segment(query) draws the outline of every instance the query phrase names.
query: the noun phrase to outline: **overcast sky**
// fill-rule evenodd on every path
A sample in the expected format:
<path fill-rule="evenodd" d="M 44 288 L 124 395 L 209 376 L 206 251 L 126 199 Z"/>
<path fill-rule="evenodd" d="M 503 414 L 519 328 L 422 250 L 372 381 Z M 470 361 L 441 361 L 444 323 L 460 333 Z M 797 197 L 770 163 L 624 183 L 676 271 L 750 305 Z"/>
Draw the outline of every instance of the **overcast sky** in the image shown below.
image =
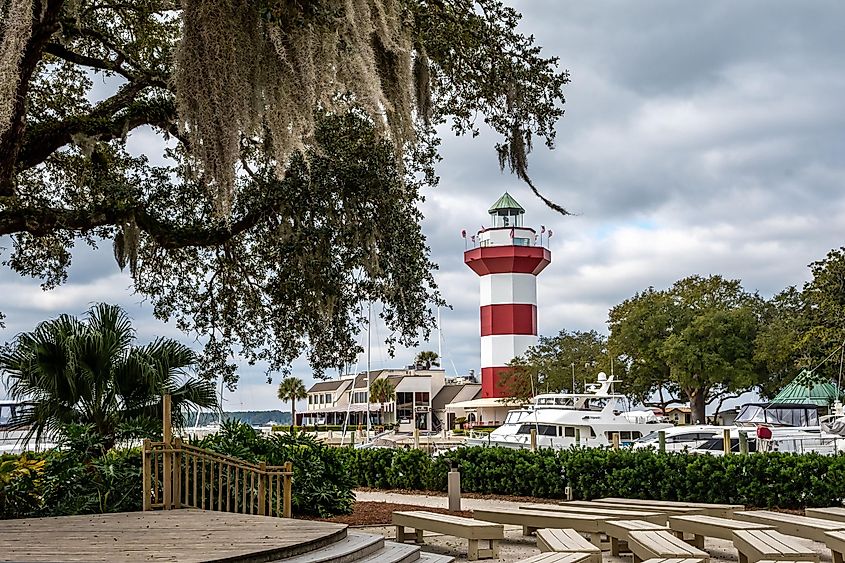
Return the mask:
<path fill-rule="evenodd" d="M 553 228 L 552 263 L 538 279 L 539 332 L 550 336 L 562 329 L 605 331 L 608 308 L 650 285 L 662 288 L 690 274 L 718 274 L 741 279 L 746 289 L 768 296 L 789 285 L 799 285 L 808 279 L 807 264 L 845 243 L 845 194 L 842 189 L 845 147 L 845 40 L 840 23 L 845 21 L 845 3 L 832 1 L 606 1 L 525 0 L 514 4 L 524 15 L 522 31 L 534 35 L 547 54 L 558 56 L 573 78 L 567 89 L 566 116 L 559 122 L 556 151 L 538 147 L 531 157 L 529 171 L 542 192 L 578 215 L 563 218 L 543 206 L 515 177 L 499 173 L 492 135 L 457 139 L 445 131 L 440 187 L 426 193 L 424 229 L 440 269 L 436 278 L 452 310 L 443 310 L 444 366 L 450 374 L 479 368 L 478 279 L 463 263 L 462 228 L 472 232 L 489 223 L 486 209 L 507 189 L 526 209 L 526 225 Z M 163 335 L 194 342 L 175 329 L 152 318 L 150 305 L 131 293 L 130 279 L 117 269 L 108 246 L 97 253 L 83 250 L 75 253 L 68 285 L 45 294 L 36 282 L 0 271 L 0 310 L 7 314 L 7 329 L 0 332 L 2 342 L 61 312 L 80 314 L 95 300 L 124 304 L 134 318 L 141 342 Z M 259 369 L 243 369 L 239 391 L 227 397 L 226 410 L 282 408 Z M 372 348 L 373 367 L 403 367 L 416 353 L 404 350 L 391 360 L 380 346 Z M 152 134 L 137 131 L 130 138 L 133 147 L 160 154 Z M 294 372 L 309 384 L 312 378 L 305 362 L 297 362 Z M 385 337 L 384 327 L 375 327 L 373 342 Z M 437 349 L 437 339 L 419 349 Z"/>

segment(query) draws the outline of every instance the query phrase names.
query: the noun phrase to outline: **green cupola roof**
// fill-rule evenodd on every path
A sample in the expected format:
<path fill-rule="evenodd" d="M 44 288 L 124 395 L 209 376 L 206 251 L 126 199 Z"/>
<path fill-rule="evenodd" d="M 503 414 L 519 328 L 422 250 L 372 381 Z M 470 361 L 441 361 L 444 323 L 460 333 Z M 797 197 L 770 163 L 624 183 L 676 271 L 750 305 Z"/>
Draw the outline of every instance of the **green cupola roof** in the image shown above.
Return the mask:
<path fill-rule="evenodd" d="M 495 214 L 500 210 L 516 210 L 521 213 L 525 212 L 524 208 L 506 191 L 493 205 L 487 212 L 491 214 Z"/>

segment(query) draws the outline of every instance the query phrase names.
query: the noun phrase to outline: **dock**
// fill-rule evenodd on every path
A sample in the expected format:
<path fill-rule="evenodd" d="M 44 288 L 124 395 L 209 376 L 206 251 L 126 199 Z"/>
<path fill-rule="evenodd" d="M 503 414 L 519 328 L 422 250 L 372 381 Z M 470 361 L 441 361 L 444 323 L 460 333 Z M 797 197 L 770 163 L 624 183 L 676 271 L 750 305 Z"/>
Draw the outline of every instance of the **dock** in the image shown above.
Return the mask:
<path fill-rule="evenodd" d="M 290 557 L 334 543 L 346 537 L 346 525 L 312 521 L 187 509 L 167 511 L 157 511 L 7 520 L 0 522 L 0 561 L 31 562 L 144 562 L 177 561 L 187 563 L 201 563 L 223 561 L 234 563 L 255 563 Z"/>

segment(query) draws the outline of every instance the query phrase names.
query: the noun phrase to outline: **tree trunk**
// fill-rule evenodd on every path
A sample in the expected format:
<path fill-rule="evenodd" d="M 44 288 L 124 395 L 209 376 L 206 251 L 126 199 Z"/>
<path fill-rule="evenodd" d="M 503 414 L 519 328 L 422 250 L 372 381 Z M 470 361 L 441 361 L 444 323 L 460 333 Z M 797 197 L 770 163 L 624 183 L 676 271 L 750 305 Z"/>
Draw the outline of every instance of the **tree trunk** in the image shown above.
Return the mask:
<path fill-rule="evenodd" d="M 704 424 L 706 421 L 705 409 L 706 405 L 705 398 L 705 389 L 700 387 L 687 390 L 687 393 L 690 400 L 691 414 L 693 424 Z"/>
<path fill-rule="evenodd" d="M 291 432 L 293 432 L 295 425 L 295 400 L 291 399 Z"/>

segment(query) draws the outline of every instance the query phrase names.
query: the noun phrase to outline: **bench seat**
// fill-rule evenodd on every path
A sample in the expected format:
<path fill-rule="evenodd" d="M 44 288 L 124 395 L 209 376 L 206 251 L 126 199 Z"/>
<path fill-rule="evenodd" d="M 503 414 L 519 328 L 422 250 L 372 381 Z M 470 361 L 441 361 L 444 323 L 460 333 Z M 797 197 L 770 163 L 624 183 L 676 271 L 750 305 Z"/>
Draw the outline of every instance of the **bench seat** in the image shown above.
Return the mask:
<path fill-rule="evenodd" d="M 668 520 L 670 529 L 680 538 L 684 532 L 694 536 L 693 544 L 700 549 L 704 549 L 704 537 L 713 537 L 733 541 L 732 531 L 736 530 L 757 529 L 773 529 L 772 524 L 763 524 L 704 515 L 684 515 L 679 516 L 670 516 Z"/>
<path fill-rule="evenodd" d="M 655 558 L 653 559 L 646 560 L 642 563 L 701 563 L 702 561 L 701 559 L 681 558 L 669 558 L 665 559 Z"/>
<path fill-rule="evenodd" d="M 649 521 L 659 524 L 665 524 L 667 519 L 667 513 L 655 510 L 644 510 L 608 508 L 571 506 L 554 504 L 535 503 L 520 506 L 519 509 L 532 510 L 542 510 L 556 512 L 563 512 L 575 514 L 583 514 L 599 516 L 611 518 L 631 520 L 635 519 Z"/>
<path fill-rule="evenodd" d="M 645 560 L 654 559 L 698 559 L 709 563 L 709 554 L 683 541 L 667 530 L 642 530 L 629 532 L 628 544 L 634 556 L 634 563 L 640 563 Z"/>
<path fill-rule="evenodd" d="M 419 543 L 423 543 L 423 531 L 427 530 L 443 534 L 467 539 L 469 543 L 468 552 L 468 559 L 473 561 L 482 558 L 498 558 L 499 546 L 499 541 L 504 538 L 504 529 L 503 525 L 473 519 L 424 511 L 397 511 L 392 513 L 392 524 L 396 526 L 396 540 L 401 543 L 406 541 L 405 527 L 409 527 L 415 529 L 415 540 Z M 482 539 L 490 542 L 487 548 L 480 548 L 479 543 Z"/>
<path fill-rule="evenodd" d="M 540 528 L 570 528 L 580 532 L 590 534 L 590 541 L 599 548 L 609 548 L 609 546 L 601 542 L 600 535 L 604 532 L 606 523 L 611 517 L 574 513 L 520 509 L 516 510 L 506 509 L 473 509 L 473 515 L 474 519 L 503 524 L 518 525 L 523 527 L 523 533 L 528 536 Z"/>
<path fill-rule="evenodd" d="M 845 522 L 841 522 L 777 512 L 760 510 L 758 511 L 743 511 L 735 513 L 735 518 L 739 520 L 766 524 L 770 525 L 783 534 L 805 538 L 824 543 L 826 532 L 845 529 Z"/>
<path fill-rule="evenodd" d="M 588 563 L 591 556 L 587 553 L 566 553 L 546 552 L 525 559 L 519 560 L 519 563 Z"/>
<path fill-rule="evenodd" d="M 589 563 L 602 563 L 601 550 L 573 529 L 564 529 L 546 528 L 537 530 L 536 534 L 537 538 L 537 545 L 541 552 L 576 553 L 587 553 L 591 555 Z"/>
<path fill-rule="evenodd" d="M 786 535 L 776 530 L 736 530 L 732 532 L 734 545 L 739 552 L 739 563 L 754 563 L 768 560 L 811 561 L 815 563 L 819 563 L 819 555 L 807 546 L 799 542 L 797 538 Z"/>
<path fill-rule="evenodd" d="M 705 514 L 706 510 L 702 508 L 688 507 L 666 506 L 658 501 L 653 501 L 652 505 L 644 504 L 636 504 L 589 501 L 563 501 L 556 504 L 563 507 L 569 507 L 576 506 L 588 508 L 612 509 L 617 510 L 650 511 L 664 513 L 668 515 L 686 515 Z"/>
<path fill-rule="evenodd" d="M 669 530 L 665 526 L 642 520 L 615 520 L 606 522 L 605 532 L 608 536 L 610 540 L 610 551 L 612 556 L 619 556 L 620 551 L 629 549 L 627 548 L 628 535 L 631 531 L 652 530 Z"/>
<path fill-rule="evenodd" d="M 805 515 L 808 517 L 831 520 L 841 522 L 845 522 L 845 507 L 828 507 L 826 508 L 809 508 L 805 509 Z"/>
<path fill-rule="evenodd" d="M 746 510 L 743 505 L 735 504 L 725 504 L 703 503 L 672 501 L 637 499 L 632 499 L 613 497 L 604 497 L 606 498 L 595 499 L 595 502 L 616 503 L 630 504 L 630 505 L 689 508 L 698 508 L 703 510 L 705 514 L 727 518 L 733 517 L 733 512 Z"/>
<path fill-rule="evenodd" d="M 831 551 L 832 555 L 833 563 L 843 563 L 843 553 L 845 553 L 845 531 L 834 531 L 825 533 L 825 540 L 824 542 Z"/>

